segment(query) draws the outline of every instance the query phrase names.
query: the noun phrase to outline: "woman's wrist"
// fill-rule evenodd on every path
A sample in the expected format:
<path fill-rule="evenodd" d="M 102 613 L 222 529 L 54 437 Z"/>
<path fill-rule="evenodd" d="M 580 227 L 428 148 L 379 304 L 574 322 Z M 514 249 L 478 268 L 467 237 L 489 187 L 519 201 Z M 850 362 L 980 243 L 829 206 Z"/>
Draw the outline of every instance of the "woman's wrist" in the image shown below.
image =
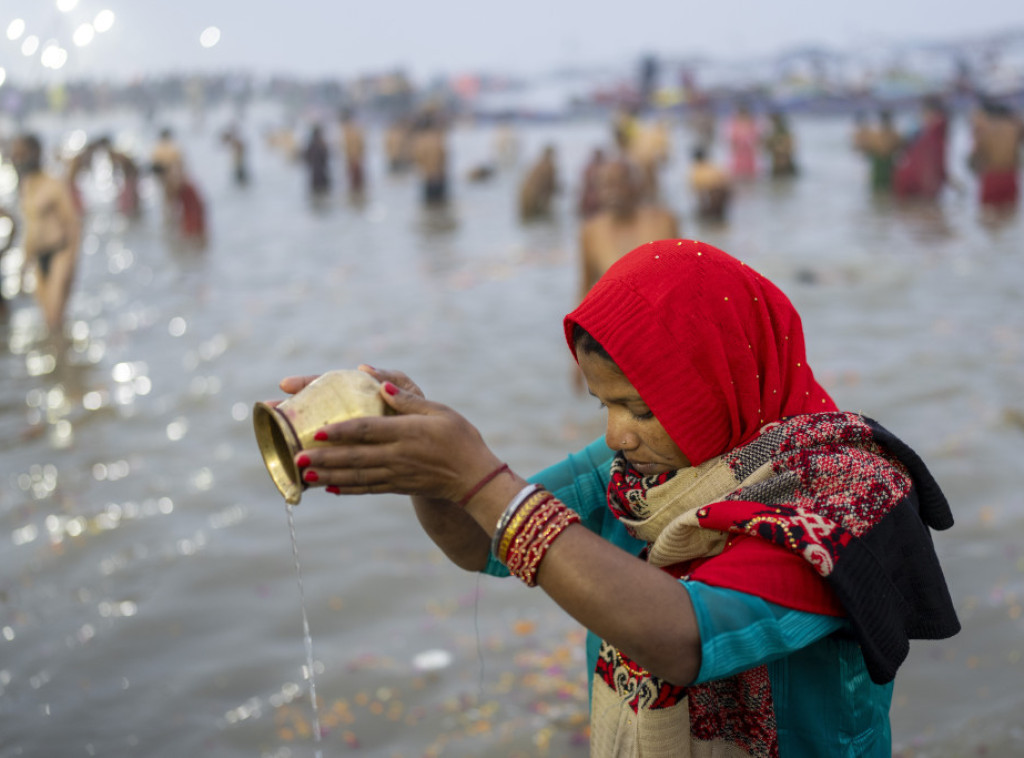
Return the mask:
<path fill-rule="evenodd" d="M 493 480 L 469 501 L 463 510 L 471 516 L 484 530 L 489 537 L 493 536 L 500 518 L 505 509 L 512 500 L 523 488 L 527 484 L 526 480 L 516 474 L 511 469 Z"/>

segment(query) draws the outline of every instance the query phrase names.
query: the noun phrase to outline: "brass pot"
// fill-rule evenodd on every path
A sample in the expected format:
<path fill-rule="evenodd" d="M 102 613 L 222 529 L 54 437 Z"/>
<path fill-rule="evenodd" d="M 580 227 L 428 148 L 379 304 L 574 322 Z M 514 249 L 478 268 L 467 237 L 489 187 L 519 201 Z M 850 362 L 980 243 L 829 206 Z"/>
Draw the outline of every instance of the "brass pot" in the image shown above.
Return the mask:
<path fill-rule="evenodd" d="M 267 402 L 256 402 L 253 409 L 253 420 L 256 439 L 266 467 L 274 483 L 288 504 L 298 504 L 306 485 L 294 460 L 299 450 L 327 446 L 331 443 L 314 440 L 314 434 L 325 425 L 359 417 L 384 415 L 390 410 L 380 395 L 380 383 L 370 375 L 358 370 L 337 370 L 324 373 L 298 393 L 275 405 Z"/>

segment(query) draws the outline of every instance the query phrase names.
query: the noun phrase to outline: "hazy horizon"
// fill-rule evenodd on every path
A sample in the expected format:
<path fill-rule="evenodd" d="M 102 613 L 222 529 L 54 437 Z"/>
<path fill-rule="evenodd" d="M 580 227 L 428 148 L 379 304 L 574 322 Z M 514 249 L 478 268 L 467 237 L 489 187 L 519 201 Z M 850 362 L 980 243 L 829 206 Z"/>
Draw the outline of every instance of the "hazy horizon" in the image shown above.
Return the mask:
<path fill-rule="evenodd" d="M 633 0 L 624 14 L 622 3 L 567 0 L 557 3 L 528 0 L 499 5 L 452 0 L 352 5 L 292 0 L 284 13 L 277 3 L 224 0 L 126 4 L 117 0 L 80 0 L 64 14 L 53 0 L 5 0 L 0 15 L 0 63 L 9 79 L 33 83 L 83 78 L 128 79 L 177 71 L 248 71 L 257 75 L 288 74 L 303 77 L 349 77 L 401 68 L 417 79 L 479 71 L 529 75 L 569 66 L 624 65 L 646 54 L 678 58 L 702 56 L 727 60 L 769 55 L 807 44 L 854 50 L 905 42 L 962 38 L 1024 28 L 1024 15 L 1011 0 L 978 0 L 968 7 L 952 6 L 938 12 L 934 3 L 915 0 L 894 3 L 875 0 L 840 6 L 802 0 L 779 0 L 772 4 L 726 0 L 713 6 Z M 21 53 L 20 44 L 33 33 L 42 47 L 52 40 L 67 50 L 67 63 L 57 72 L 42 67 L 39 51 L 29 58 Z M 115 13 L 114 25 L 83 48 L 72 43 L 75 30 L 107 7 Z M 207 49 L 200 44 L 200 34 L 210 25 L 220 29 L 219 43 Z M 8 39 L 7 28 L 15 17 L 25 20 L 25 30 L 17 40 Z"/>

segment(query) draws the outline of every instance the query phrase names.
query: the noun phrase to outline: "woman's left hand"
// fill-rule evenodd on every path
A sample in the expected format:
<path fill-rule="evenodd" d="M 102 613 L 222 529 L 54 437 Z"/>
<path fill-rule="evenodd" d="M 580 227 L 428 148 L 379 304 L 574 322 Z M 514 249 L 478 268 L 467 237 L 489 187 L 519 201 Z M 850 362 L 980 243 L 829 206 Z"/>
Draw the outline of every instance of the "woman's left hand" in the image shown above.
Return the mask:
<path fill-rule="evenodd" d="M 377 379 L 382 379 L 381 396 L 396 415 L 363 417 L 325 426 L 323 430 L 330 445 L 301 451 L 295 458 L 308 485 L 329 487 L 336 494 L 394 493 L 457 501 L 467 493 L 481 478 L 501 464 L 471 423 L 448 406 L 426 400 L 417 386 L 402 373 L 369 370 Z M 293 377 L 283 381 L 280 386 L 287 392 L 297 392 L 316 377 Z"/>

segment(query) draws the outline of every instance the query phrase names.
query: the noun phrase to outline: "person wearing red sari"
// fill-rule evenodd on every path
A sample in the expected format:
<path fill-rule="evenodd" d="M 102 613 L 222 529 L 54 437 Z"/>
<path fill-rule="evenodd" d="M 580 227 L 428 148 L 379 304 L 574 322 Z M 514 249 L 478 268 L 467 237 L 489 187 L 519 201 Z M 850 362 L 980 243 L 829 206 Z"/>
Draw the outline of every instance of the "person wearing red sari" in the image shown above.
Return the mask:
<path fill-rule="evenodd" d="M 727 126 L 726 133 L 730 148 L 731 161 L 730 166 L 733 177 L 740 180 L 750 179 L 756 177 L 758 171 L 757 160 L 757 153 L 761 144 L 761 133 L 757 122 L 749 107 L 745 103 L 741 103 Z"/>
<path fill-rule="evenodd" d="M 946 163 L 946 149 L 948 121 L 945 109 L 938 98 L 927 98 L 923 103 L 922 128 L 909 142 L 897 162 L 893 180 L 893 190 L 898 197 L 909 198 L 936 199 L 947 180 Z"/>

